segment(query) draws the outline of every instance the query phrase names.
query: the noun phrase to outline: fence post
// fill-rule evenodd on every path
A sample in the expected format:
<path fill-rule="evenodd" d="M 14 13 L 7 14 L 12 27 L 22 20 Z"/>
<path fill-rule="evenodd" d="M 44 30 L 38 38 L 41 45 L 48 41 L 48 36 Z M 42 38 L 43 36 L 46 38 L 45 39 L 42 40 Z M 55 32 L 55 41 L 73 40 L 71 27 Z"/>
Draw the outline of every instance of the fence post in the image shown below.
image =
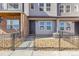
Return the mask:
<path fill-rule="evenodd" d="M 63 31 L 59 31 L 59 51 L 61 51 L 61 39 L 63 35 Z"/>
<path fill-rule="evenodd" d="M 15 35 L 16 34 L 12 33 L 12 50 L 15 51 Z"/>

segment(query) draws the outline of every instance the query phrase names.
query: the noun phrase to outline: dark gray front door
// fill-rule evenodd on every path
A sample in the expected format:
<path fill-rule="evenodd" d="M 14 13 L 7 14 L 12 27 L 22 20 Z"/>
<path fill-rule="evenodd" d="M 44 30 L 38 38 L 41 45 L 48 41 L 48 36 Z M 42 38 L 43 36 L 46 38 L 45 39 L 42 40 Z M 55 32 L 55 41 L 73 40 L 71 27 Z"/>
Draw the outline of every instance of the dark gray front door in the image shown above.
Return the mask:
<path fill-rule="evenodd" d="M 75 22 L 75 34 L 78 35 L 79 35 L 79 22 Z"/>
<path fill-rule="evenodd" d="M 30 20 L 29 23 L 29 34 L 34 35 L 35 33 L 35 21 L 34 20 Z"/>

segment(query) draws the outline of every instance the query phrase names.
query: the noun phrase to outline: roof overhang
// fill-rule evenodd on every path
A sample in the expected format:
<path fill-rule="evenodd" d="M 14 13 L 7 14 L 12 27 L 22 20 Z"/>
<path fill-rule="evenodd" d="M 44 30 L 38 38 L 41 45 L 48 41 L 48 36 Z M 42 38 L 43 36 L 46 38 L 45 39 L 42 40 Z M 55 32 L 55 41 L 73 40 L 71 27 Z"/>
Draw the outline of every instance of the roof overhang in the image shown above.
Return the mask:
<path fill-rule="evenodd" d="M 29 20 L 69 20 L 67 21 L 71 20 L 74 21 L 79 20 L 79 17 L 77 16 L 28 16 Z"/>

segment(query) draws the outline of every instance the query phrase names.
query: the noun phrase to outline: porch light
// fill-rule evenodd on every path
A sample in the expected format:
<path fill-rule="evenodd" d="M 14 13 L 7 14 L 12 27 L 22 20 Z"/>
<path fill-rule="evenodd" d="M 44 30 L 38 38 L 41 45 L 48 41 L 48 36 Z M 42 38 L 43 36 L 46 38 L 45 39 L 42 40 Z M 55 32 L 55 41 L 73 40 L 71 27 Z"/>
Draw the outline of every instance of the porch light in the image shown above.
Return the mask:
<path fill-rule="evenodd" d="M 3 19 L 2 19 L 0 15 L 0 23 L 1 23 Z"/>

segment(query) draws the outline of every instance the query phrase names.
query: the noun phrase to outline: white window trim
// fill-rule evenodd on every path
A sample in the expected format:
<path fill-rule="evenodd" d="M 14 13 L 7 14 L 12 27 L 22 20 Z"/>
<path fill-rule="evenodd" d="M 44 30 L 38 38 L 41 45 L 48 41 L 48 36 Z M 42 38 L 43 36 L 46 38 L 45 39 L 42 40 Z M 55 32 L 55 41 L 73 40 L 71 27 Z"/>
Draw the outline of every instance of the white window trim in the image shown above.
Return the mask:
<path fill-rule="evenodd" d="M 74 5 L 74 11 L 74 12 L 78 12 L 79 10 L 79 6 L 78 5 Z M 75 8 L 76 6 L 77 8 L 76 10 Z"/>
<path fill-rule="evenodd" d="M 67 13 L 71 13 L 71 5 L 69 5 L 70 7 L 70 12 L 66 12 L 67 8 L 65 7 L 67 6 L 66 4 L 64 9 L 66 14 Z"/>
<path fill-rule="evenodd" d="M 38 10 L 41 12 L 45 11 L 44 8 L 45 10 L 44 6 L 45 8 L 45 3 L 43 7 L 40 7 L 40 3 L 38 3 Z M 43 8 L 43 11 L 40 11 L 40 8 Z"/>
<path fill-rule="evenodd" d="M 50 7 L 47 7 L 46 4 L 47 6 L 47 2 L 45 5 L 46 7 L 45 10 L 46 8 L 46 12 L 50 12 L 51 10 L 51 4 L 50 2 Z M 47 11 L 47 8 L 50 8 L 50 11 Z"/>
<path fill-rule="evenodd" d="M 60 4 L 59 7 L 59 12 L 61 13 L 65 13 L 65 6 L 66 5 Z M 63 5 L 63 12 L 60 12 L 61 8 L 60 7 L 61 6 Z"/>
<path fill-rule="evenodd" d="M 17 9 L 11 8 L 6 8 L 9 10 L 21 10 L 21 5 L 22 4 L 18 3 L 18 8 Z M 7 5 L 8 7 L 8 2 Z"/>
<path fill-rule="evenodd" d="M 31 9 L 31 5 L 30 8 L 33 12 L 35 9 L 35 5 L 34 5 L 34 9 Z M 35 3 L 31 3 L 33 4 Z"/>

